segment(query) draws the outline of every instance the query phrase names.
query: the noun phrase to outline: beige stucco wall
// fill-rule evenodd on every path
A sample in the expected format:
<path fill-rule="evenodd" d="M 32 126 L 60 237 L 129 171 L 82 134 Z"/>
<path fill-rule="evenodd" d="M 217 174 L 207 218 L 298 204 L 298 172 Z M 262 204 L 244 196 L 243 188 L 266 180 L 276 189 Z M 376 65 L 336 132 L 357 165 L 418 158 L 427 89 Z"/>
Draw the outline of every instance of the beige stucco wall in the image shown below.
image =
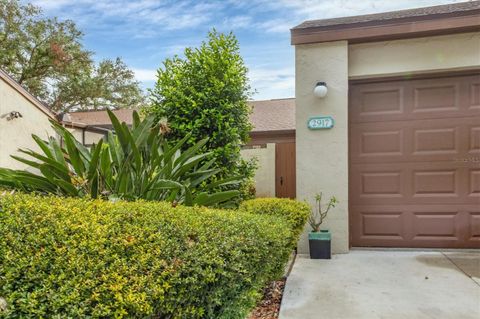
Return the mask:
<path fill-rule="evenodd" d="M 313 206 L 315 193 L 322 192 L 327 196 L 335 195 L 339 199 L 340 203 L 328 216 L 323 227 L 332 230 L 332 250 L 337 253 L 348 251 L 348 136 L 348 48 L 346 40 L 321 44 L 301 45 L 296 46 L 296 111 L 297 199 L 306 200 Z M 336 125 L 331 129 L 325 130 L 308 130 L 306 121 L 313 116 L 333 116 Z M 328 89 L 328 95 L 322 99 L 315 98 L 312 92 L 317 81 L 326 81 Z M 298 248 L 300 253 L 308 253 L 307 226 L 300 240 Z"/>
<path fill-rule="evenodd" d="M 67 129 L 74 137 L 77 141 L 82 142 L 82 129 L 78 128 L 73 128 L 67 127 Z"/>
<path fill-rule="evenodd" d="M 349 245 L 348 220 L 348 79 L 390 76 L 415 74 L 474 69 L 480 67 L 480 32 L 360 44 L 348 46 L 346 41 L 342 41 L 319 44 L 296 45 L 296 133 L 297 159 L 297 199 L 307 199 L 312 205 L 315 192 L 323 191 L 327 196 L 336 195 L 341 204 L 328 216 L 324 227 L 332 230 L 332 249 L 334 253 L 347 252 Z M 312 131 L 307 128 L 307 121 L 310 116 L 332 116 L 335 120 L 335 128 L 328 130 Z M 324 99 L 315 98 L 312 92 L 316 81 L 327 81 L 328 93 Z M 307 227 L 299 243 L 299 253 L 308 253 Z"/>
<path fill-rule="evenodd" d="M 105 137 L 105 134 L 87 131 L 85 133 L 85 143 L 86 145 L 97 144 L 99 140 Z"/>
<path fill-rule="evenodd" d="M 256 158 L 258 167 L 255 173 L 255 178 L 256 197 L 275 197 L 275 144 L 269 142 L 265 148 L 257 148 L 245 149 L 241 150 L 241 154 L 244 159 Z"/>
<path fill-rule="evenodd" d="M 20 148 L 29 148 L 33 150 L 39 151 L 39 149 L 30 135 L 35 134 L 45 139 L 49 136 L 54 136 L 55 134 L 49 123 L 49 117 L 35 106 L 19 93 L 0 78 L 0 167 L 6 167 L 14 169 L 23 169 L 27 166 L 9 157 L 12 153 L 24 157 L 29 157 L 16 151 Z M 3 116 L 13 111 L 20 112 L 23 117 L 8 121 Z"/>
<path fill-rule="evenodd" d="M 86 145 L 90 145 L 96 143 L 98 143 L 99 140 L 105 136 L 104 134 L 95 132 L 87 131 L 85 131 L 85 135 L 84 137 L 85 139 L 84 144 Z M 67 128 L 72 134 L 79 142 L 83 143 L 83 130 L 80 128 Z"/>
<path fill-rule="evenodd" d="M 425 72 L 469 69 L 480 66 L 480 32 L 460 34 L 391 41 L 386 41 L 352 45 L 349 46 L 349 74 L 350 78 L 361 78 L 373 76 L 405 75 Z"/>

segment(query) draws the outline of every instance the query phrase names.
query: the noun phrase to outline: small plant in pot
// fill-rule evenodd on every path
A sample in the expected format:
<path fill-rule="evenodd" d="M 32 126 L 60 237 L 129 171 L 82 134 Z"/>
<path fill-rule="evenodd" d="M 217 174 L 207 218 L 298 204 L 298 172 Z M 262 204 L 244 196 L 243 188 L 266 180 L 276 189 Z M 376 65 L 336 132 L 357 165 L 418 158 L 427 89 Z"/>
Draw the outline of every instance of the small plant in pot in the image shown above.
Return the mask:
<path fill-rule="evenodd" d="M 312 231 L 308 235 L 309 240 L 310 256 L 311 259 L 331 259 L 331 234 L 328 230 L 320 229 L 321 224 L 326 217 L 331 208 L 334 208 L 338 202 L 338 201 L 333 195 L 329 200 L 326 206 L 322 206 L 322 198 L 323 194 L 321 192 L 315 196 L 315 207 L 310 216 L 308 221 L 311 227 L 312 227 Z"/>

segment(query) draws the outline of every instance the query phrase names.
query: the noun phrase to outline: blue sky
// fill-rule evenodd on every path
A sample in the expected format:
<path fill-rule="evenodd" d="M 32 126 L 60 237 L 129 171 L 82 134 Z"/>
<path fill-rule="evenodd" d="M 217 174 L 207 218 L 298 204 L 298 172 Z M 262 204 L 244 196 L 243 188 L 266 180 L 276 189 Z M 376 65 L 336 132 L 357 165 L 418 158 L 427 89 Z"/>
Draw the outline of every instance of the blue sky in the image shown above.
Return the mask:
<path fill-rule="evenodd" d="M 294 48 L 290 44 L 290 34 L 289 29 L 306 20 L 356 15 L 442 4 L 460 2 L 465 0 L 277 0 L 218 0 L 214 1 L 130 0 L 33 0 L 31 2 L 43 8 L 45 15 L 74 20 L 84 33 L 84 43 L 87 49 L 96 52 L 95 58 L 99 60 L 109 58 L 121 57 L 135 73 L 144 88 L 149 88 L 154 85 L 156 72 L 165 58 L 182 53 L 185 47 L 196 46 L 204 39 L 208 31 L 213 27 L 222 32 L 233 31 L 239 40 L 243 57 L 249 69 L 249 76 L 252 87 L 258 92 L 252 97 L 256 100 L 289 97 L 294 97 Z"/>

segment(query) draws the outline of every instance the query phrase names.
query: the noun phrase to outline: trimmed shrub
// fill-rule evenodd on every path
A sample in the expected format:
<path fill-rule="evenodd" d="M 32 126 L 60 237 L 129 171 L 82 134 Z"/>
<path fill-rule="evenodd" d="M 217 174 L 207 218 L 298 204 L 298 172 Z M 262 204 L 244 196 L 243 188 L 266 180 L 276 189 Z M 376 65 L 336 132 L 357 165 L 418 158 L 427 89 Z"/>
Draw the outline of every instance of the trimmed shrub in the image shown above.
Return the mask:
<path fill-rule="evenodd" d="M 242 202 L 240 206 L 240 210 L 250 213 L 274 216 L 279 216 L 285 219 L 291 227 L 293 232 L 292 240 L 294 241 L 291 244 L 295 247 L 299 236 L 302 232 L 306 222 L 311 212 L 310 206 L 305 202 L 282 198 L 258 198 Z"/>
<path fill-rule="evenodd" d="M 259 296 L 259 291 L 270 281 L 280 277 L 289 255 L 292 232 L 286 220 L 277 216 L 259 215 L 198 207 L 176 206 L 162 202 L 111 202 L 73 198 L 49 197 L 18 194 L 0 196 L 0 298 L 5 298 L 8 309 L 0 313 L 1 318 L 86 318 L 244 318 Z M 291 209 L 302 206 L 292 204 Z"/>

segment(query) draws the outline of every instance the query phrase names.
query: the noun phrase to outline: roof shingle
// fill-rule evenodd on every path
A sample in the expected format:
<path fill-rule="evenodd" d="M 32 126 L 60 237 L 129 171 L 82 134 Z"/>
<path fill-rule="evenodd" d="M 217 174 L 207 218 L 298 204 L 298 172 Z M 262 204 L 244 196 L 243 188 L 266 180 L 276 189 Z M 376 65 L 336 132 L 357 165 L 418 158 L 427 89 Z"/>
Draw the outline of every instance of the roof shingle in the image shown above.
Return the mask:
<path fill-rule="evenodd" d="M 253 107 L 253 111 L 250 117 L 251 122 L 254 127 L 252 132 L 257 132 L 295 130 L 295 98 L 288 98 L 286 99 L 277 99 L 258 101 L 252 101 L 248 103 Z"/>
<path fill-rule="evenodd" d="M 67 113 L 68 122 L 86 125 L 88 126 L 111 127 L 111 122 L 107 112 L 105 111 L 82 111 L 78 112 L 73 112 Z M 118 110 L 114 110 L 112 111 L 119 120 L 120 122 L 124 122 L 130 126 L 133 122 L 133 109 L 120 109 Z"/>

